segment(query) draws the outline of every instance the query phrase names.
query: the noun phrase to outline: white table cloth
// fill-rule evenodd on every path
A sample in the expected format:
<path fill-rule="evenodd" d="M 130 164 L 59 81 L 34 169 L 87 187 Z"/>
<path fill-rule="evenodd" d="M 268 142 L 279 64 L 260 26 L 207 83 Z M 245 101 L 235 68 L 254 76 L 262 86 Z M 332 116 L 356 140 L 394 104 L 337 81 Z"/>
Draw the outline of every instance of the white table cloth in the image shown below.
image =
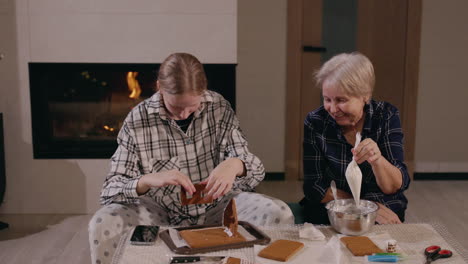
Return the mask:
<path fill-rule="evenodd" d="M 454 254 L 450 259 L 438 259 L 436 264 L 453 263 L 468 263 L 468 252 L 460 246 L 446 230 L 443 225 L 436 223 L 421 223 L 417 224 L 381 225 L 374 226 L 366 235 L 385 251 L 387 241 L 393 239 L 397 241 L 397 252 L 402 253 L 406 258 L 398 263 L 425 263 L 423 251 L 425 247 L 432 245 L 438 245 L 445 249 L 452 250 Z M 337 263 L 343 264 L 368 263 L 364 257 L 355 257 L 342 244 L 339 239 L 342 235 L 336 233 L 331 226 L 315 226 L 324 233 L 326 239 L 321 241 L 313 241 L 299 238 L 299 225 L 292 226 L 280 226 L 260 227 L 273 241 L 277 239 L 288 239 L 303 242 L 306 246 L 286 263 L 290 264 Z M 168 264 L 171 256 L 175 255 L 165 244 L 162 240 L 158 239 L 155 245 L 149 246 L 137 246 L 129 244 L 129 232 L 121 239 L 113 259 L 113 263 L 118 264 L 136 263 L 147 264 Z M 245 263 L 270 264 L 285 263 L 258 257 L 258 253 L 265 245 L 245 248 L 213 252 L 199 255 L 216 256 L 230 256 L 245 259 Z"/>

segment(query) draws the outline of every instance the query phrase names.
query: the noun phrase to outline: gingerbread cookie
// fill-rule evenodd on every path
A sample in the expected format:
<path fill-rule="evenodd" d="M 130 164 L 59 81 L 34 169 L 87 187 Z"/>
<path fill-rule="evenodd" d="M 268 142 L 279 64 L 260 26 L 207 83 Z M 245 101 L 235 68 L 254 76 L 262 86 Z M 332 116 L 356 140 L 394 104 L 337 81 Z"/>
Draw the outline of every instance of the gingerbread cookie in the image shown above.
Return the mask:
<path fill-rule="evenodd" d="M 360 256 L 371 255 L 375 253 L 383 253 L 383 250 L 382 250 L 369 239 L 368 237 L 364 236 L 357 236 L 353 237 L 343 237 L 340 239 L 352 253 L 355 256 Z"/>
<path fill-rule="evenodd" d="M 288 240 L 277 240 L 265 248 L 260 251 L 258 255 L 261 257 L 284 262 L 288 261 L 291 257 L 304 247 L 304 244 L 300 242 Z"/>

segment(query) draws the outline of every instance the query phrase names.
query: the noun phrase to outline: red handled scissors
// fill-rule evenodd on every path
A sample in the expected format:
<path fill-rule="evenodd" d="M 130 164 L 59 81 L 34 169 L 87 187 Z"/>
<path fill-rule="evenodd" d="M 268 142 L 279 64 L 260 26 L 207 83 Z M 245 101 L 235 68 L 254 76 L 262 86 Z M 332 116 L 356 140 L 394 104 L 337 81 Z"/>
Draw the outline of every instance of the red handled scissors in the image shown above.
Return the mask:
<path fill-rule="evenodd" d="M 432 246 L 430 246 L 425 249 L 426 260 L 426 264 L 430 263 L 440 258 L 448 258 L 452 256 L 452 251 L 444 249 L 441 249 L 441 247 L 436 245 Z"/>

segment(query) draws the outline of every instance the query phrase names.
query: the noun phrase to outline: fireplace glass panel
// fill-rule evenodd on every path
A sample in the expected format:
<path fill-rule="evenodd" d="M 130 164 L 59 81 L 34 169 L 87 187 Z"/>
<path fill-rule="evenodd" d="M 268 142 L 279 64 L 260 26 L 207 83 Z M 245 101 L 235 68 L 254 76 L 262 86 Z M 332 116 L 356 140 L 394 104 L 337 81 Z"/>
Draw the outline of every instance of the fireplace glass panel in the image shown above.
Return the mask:
<path fill-rule="evenodd" d="M 133 107 L 154 94 L 156 85 L 156 78 L 159 64 L 122 64 L 100 63 L 29 63 L 34 154 L 34 158 L 109 158 L 117 147 L 116 138 L 124 119 Z M 208 80 L 208 89 L 221 93 L 231 104 L 235 109 L 235 64 L 204 64 Z"/>

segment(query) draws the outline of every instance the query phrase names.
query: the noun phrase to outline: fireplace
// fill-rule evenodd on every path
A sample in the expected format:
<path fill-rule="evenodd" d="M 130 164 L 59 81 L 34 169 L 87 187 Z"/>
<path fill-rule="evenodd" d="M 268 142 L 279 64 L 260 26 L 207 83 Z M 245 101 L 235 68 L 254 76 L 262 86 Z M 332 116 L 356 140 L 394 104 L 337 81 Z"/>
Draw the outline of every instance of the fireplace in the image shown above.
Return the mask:
<path fill-rule="evenodd" d="M 101 158 L 109 159 L 117 147 L 116 138 L 123 121 L 130 110 L 143 100 L 154 94 L 157 73 L 160 64 L 101 63 L 29 63 L 29 69 L 31 97 L 32 127 L 34 158 L 38 159 Z M 235 64 L 204 64 L 205 71 L 208 79 L 208 88 L 221 94 L 228 100 L 235 110 Z"/>

